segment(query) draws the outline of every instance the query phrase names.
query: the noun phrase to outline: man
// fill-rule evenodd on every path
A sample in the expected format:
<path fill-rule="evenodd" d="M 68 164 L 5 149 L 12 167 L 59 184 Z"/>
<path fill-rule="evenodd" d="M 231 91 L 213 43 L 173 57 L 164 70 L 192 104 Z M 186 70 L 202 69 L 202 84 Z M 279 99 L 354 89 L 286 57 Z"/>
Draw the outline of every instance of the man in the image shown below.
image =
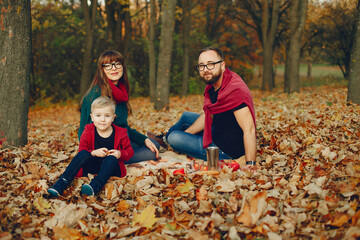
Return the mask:
<path fill-rule="evenodd" d="M 156 135 L 150 132 L 147 133 L 148 137 L 157 141 L 166 149 L 168 143 L 175 151 L 186 154 L 196 158 L 206 160 L 206 148 L 209 146 L 219 146 L 219 159 L 236 159 L 244 155 L 248 169 L 256 169 L 256 143 L 255 112 L 252 97 L 248 88 L 240 76 L 226 68 L 224 58 L 222 53 L 219 49 L 212 47 L 208 47 L 200 51 L 197 68 L 201 78 L 207 85 L 204 92 L 204 113 L 200 114 L 189 112 L 184 112 L 180 119 L 175 125 L 171 127 L 166 135 Z"/>

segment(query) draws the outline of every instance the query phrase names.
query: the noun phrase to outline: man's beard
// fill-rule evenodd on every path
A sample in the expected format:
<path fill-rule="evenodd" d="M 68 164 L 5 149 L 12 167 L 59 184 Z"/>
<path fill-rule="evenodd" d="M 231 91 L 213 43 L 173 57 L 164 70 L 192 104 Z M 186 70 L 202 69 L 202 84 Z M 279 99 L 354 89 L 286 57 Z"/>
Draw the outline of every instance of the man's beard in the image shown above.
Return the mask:
<path fill-rule="evenodd" d="M 205 75 L 204 77 L 200 77 L 202 78 L 200 79 L 208 85 L 213 84 L 217 82 L 221 76 L 222 72 L 220 70 L 218 73 L 212 76 L 213 77 L 208 80 L 205 79 Z"/>

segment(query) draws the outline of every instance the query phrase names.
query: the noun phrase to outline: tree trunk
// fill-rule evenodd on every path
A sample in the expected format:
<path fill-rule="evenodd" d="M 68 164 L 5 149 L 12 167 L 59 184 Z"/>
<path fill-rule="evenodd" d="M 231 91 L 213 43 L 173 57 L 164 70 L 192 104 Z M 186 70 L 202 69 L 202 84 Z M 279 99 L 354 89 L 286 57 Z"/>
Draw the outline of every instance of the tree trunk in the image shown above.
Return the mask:
<path fill-rule="evenodd" d="M 300 92 L 300 77 L 299 73 L 301 46 L 301 40 L 305 25 L 305 21 L 306 17 L 308 0 L 292 0 L 291 4 L 290 13 L 290 37 L 287 50 L 286 59 L 285 74 L 284 89 L 286 93 Z"/>
<path fill-rule="evenodd" d="M 191 14 L 191 10 L 190 6 L 191 2 L 190 0 L 183 0 L 183 43 L 184 55 L 183 68 L 183 72 L 182 85 L 181 94 L 183 97 L 187 95 L 188 91 L 189 70 L 190 64 L 189 50 L 190 46 L 190 34 Z"/>
<path fill-rule="evenodd" d="M 307 63 L 307 80 L 308 82 L 311 81 L 312 69 L 312 48 L 309 48 L 307 52 L 308 52 Z"/>
<path fill-rule="evenodd" d="M 0 39 L 0 113 L 0 144 L 5 146 L 8 144 L 17 146 L 21 146 L 27 144 L 27 128 L 28 118 L 29 96 L 29 91 L 31 67 L 31 5 L 30 0 L 2 0 L 0 3 L 1 14 Z M 6 139 L 5 144 L 3 141 Z"/>
<path fill-rule="evenodd" d="M 360 54 L 360 0 L 359 1 L 357 7 L 356 27 L 355 28 L 355 38 L 352 50 L 350 69 L 348 91 L 347 101 L 352 102 L 358 104 L 360 104 Z"/>
<path fill-rule="evenodd" d="M 125 56 L 127 55 L 127 51 L 130 44 L 131 38 L 131 30 L 130 7 L 130 0 L 120 1 L 106 0 L 105 5 L 107 20 L 110 32 L 110 36 L 113 41 L 115 49 L 121 52 Z M 125 32 L 123 34 L 123 24 L 125 28 Z"/>
<path fill-rule="evenodd" d="M 128 56 L 130 46 L 131 44 L 131 29 L 132 31 L 131 25 L 130 6 L 130 2 L 131 1 L 127 0 L 125 5 L 122 6 L 124 6 L 123 13 L 124 23 L 125 29 L 125 33 L 123 41 L 123 49 L 121 50 L 126 58 L 129 58 L 129 54 Z"/>
<path fill-rule="evenodd" d="M 155 43 L 154 45 L 155 37 L 155 27 L 156 15 L 155 0 L 151 0 L 150 3 L 150 12 L 149 33 L 149 38 L 148 42 L 149 52 L 149 93 L 151 102 L 155 102 L 155 98 L 156 80 L 156 62 Z"/>
<path fill-rule="evenodd" d="M 171 68 L 171 60 L 173 40 L 174 23 L 175 17 L 175 12 L 176 0 L 163 0 L 163 8 L 162 25 L 160 42 L 159 49 L 160 49 L 158 66 L 157 75 L 156 98 L 155 105 L 155 109 L 158 110 L 165 108 L 165 109 L 169 109 L 169 84 Z"/>
<path fill-rule="evenodd" d="M 93 55 L 92 57 L 93 44 L 94 32 L 94 28 L 96 21 L 97 4 L 97 0 L 91 0 L 91 8 L 89 8 L 87 0 L 80 0 L 83 8 L 85 23 L 85 29 L 86 31 L 84 52 L 82 69 L 81 72 L 80 95 L 82 98 L 86 92 L 91 82 L 91 74 Z"/>
<path fill-rule="evenodd" d="M 311 58 L 310 60 L 309 58 L 307 65 L 307 81 L 311 81 L 312 66 Z"/>
<path fill-rule="evenodd" d="M 272 0 L 272 4 L 270 5 L 268 0 L 262 0 L 262 22 L 261 27 L 262 39 L 262 43 L 264 54 L 263 71 L 263 75 L 262 90 L 268 91 L 272 91 L 274 85 L 273 62 L 273 57 L 274 45 L 276 34 L 279 18 L 279 0 Z M 270 15 L 270 9 L 272 10 Z"/>

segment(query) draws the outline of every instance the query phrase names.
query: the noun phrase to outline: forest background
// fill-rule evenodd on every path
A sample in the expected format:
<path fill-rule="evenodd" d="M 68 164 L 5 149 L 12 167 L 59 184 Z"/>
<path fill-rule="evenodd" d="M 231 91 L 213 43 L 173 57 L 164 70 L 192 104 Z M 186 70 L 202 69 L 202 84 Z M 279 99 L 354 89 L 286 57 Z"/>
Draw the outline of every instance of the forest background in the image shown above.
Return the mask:
<path fill-rule="evenodd" d="M 31 2 L 32 22 L 32 68 L 30 90 L 31 105 L 45 101 L 58 102 L 81 98 L 91 82 L 99 55 L 106 49 L 116 49 L 125 55 L 130 80 L 132 96 L 154 96 L 155 82 L 153 78 L 158 67 L 160 50 L 165 46 L 160 46 L 162 21 L 164 8 L 163 1 L 125 1 L 115 0 L 97 1 L 55 0 L 51 1 L 35 0 Z M 174 27 L 172 40 L 162 44 L 174 43 L 171 52 L 171 67 L 168 87 L 170 95 L 202 94 L 203 85 L 195 68 L 198 51 L 205 46 L 217 46 L 224 52 L 226 65 L 239 74 L 250 87 L 270 90 L 274 87 L 285 88 L 284 81 L 277 78 L 284 75 L 287 51 L 292 33 L 290 21 L 291 14 L 290 9 L 291 1 L 281 1 L 275 17 L 272 5 L 263 5 L 261 1 L 195 1 L 184 0 L 176 2 L 174 13 Z M 349 77 L 350 54 L 355 32 L 356 1 L 308 1 L 307 16 L 298 47 L 302 65 L 300 86 L 333 83 L 347 84 L 343 81 Z M 270 41 L 272 53 L 270 64 L 272 73 L 270 83 L 263 83 L 264 47 Z M 316 70 L 311 71 L 314 64 L 336 66 L 340 71 L 329 77 L 316 74 Z M 276 15 L 278 19 L 276 27 L 265 29 L 263 25 L 271 26 Z M 263 19 L 264 8 L 268 8 L 269 18 Z M 299 86 L 287 92 L 301 91 Z M 154 8 L 152 18 L 150 9 L 152 4 Z M 151 24 L 154 31 L 151 36 Z"/>

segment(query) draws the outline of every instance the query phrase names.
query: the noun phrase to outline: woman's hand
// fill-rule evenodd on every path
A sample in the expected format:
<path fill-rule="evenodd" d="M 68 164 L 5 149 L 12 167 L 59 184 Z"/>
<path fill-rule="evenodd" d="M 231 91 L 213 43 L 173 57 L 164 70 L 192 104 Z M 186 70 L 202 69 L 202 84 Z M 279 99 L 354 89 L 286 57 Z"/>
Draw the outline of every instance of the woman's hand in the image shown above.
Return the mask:
<path fill-rule="evenodd" d="M 118 160 L 121 156 L 121 151 L 113 149 L 109 151 L 108 154 L 109 155 L 115 156 Z"/>
<path fill-rule="evenodd" d="M 92 156 L 95 157 L 106 157 L 108 154 L 108 149 L 106 148 L 98 148 L 100 149 L 93 150 L 91 153 Z"/>
<path fill-rule="evenodd" d="M 148 138 L 146 139 L 145 140 L 145 144 L 150 150 L 156 154 L 156 158 L 158 159 L 159 157 L 159 151 L 153 142 Z"/>

